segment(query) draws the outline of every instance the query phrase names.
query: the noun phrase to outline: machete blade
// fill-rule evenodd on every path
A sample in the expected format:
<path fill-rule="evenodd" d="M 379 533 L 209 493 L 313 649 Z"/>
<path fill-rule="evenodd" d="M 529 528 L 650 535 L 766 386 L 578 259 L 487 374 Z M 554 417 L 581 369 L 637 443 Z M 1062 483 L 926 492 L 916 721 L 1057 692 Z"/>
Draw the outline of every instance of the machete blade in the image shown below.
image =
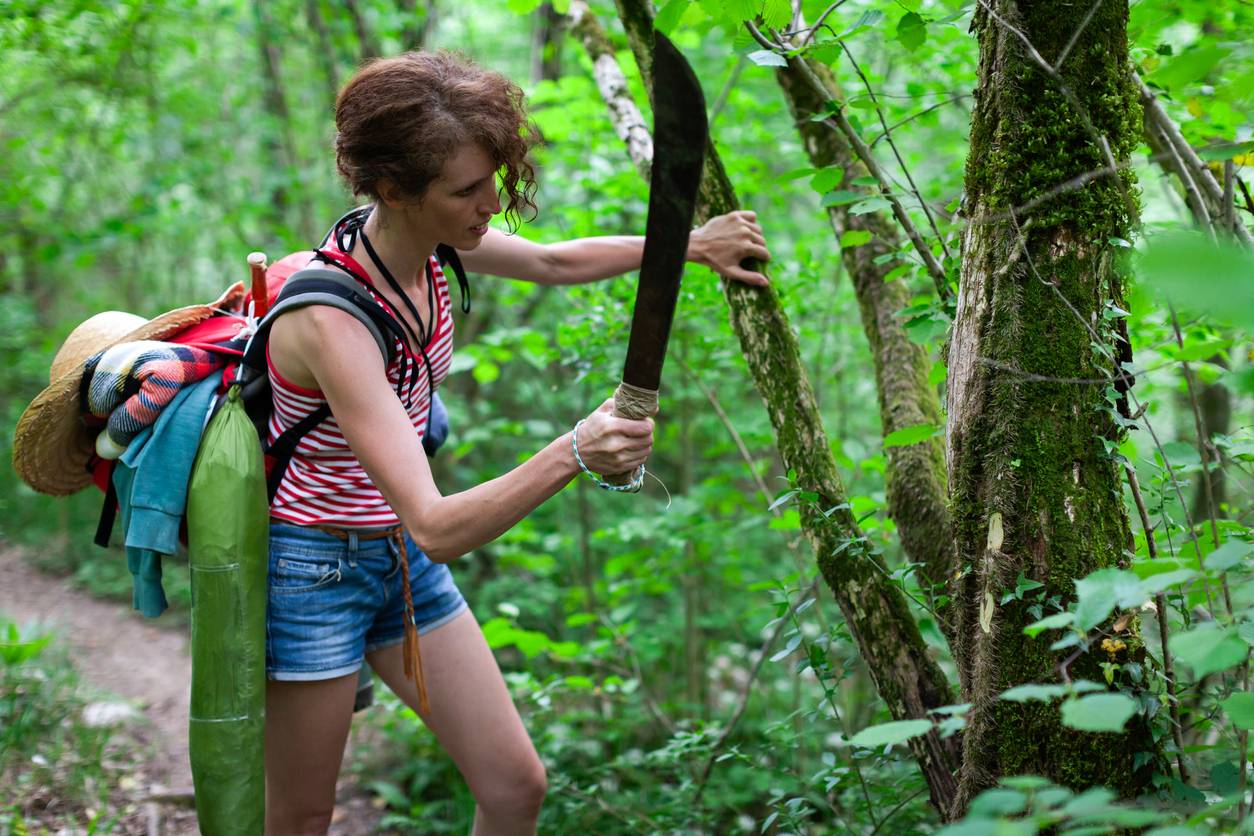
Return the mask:
<path fill-rule="evenodd" d="M 684 57 L 663 34 L 655 32 L 653 69 L 654 87 L 654 156 L 651 174 L 646 237 L 623 377 L 624 382 L 638 388 L 655 391 L 659 389 L 660 377 L 675 309 L 701 177 L 708 132 L 705 100 L 699 83 Z"/>

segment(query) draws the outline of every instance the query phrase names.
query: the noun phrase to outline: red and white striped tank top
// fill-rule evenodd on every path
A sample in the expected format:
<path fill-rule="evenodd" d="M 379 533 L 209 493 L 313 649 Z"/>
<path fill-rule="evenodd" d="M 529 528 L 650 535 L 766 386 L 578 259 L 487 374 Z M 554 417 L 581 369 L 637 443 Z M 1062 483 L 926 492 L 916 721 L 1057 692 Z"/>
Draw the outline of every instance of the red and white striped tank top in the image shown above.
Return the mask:
<path fill-rule="evenodd" d="M 333 414 L 302 438 L 295 450 L 271 506 L 271 517 L 302 525 L 333 525 L 339 527 L 385 527 L 399 524 L 399 520 L 347 444 Z M 416 433 L 421 437 L 427 428 L 432 387 L 428 386 L 426 368 L 420 353 L 414 348 L 407 364 L 402 343 L 397 339 L 394 358 L 385 371 L 391 388 L 400 392 Z M 274 407 L 268 426 L 268 442 L 272 442 L 286 430 L 326 402 L 321 393 L 284 380 L 267 357 Z M 446 378 L 451 363 L 454 325 L 448 285 L 437 259 L 430 259 L 435 282 L 435 328 L 425 348 L 435 387 Z M 372 285 L 369 292 L 395 316 L 395 312 Z M 362 276 L 368 274 L 345 255 L 340 259 Z"/>

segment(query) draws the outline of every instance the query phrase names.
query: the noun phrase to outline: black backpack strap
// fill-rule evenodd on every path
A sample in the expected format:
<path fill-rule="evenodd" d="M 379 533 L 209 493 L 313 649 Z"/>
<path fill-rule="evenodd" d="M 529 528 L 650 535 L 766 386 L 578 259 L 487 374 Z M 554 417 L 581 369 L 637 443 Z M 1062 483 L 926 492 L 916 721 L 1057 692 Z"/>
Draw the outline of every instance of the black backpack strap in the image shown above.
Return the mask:
<path fill-rule="evenodd" d="M 458 281 L 461 297 L 461 307 L 464 314 L 468 314 L 471 308 L 470 289 L 463 265 L 456 249 L 449 245 L 440 243 L 436 248 L 436 256 L 441 264 L 451 267 Z"/>
<path fill-rule="evenodd" d="M 281 434 L 265 451 L 266 455 L 271 458 L 267 474 L 267 483 L 268 501 L 272 503 L 295 450 L 301 439 L 310 432 L 331 414 L 330 406 L 325 403 Z"/>
<path fill-rule="evenodd" d="M 255 392 L 268 391 L 266 351 L 271 328 L 278 317 L 290 311 L 314 305 L 324 305 L 345 311 L 362 323 L 377 344 L 386 366 L 394 360 L 396 340 L 408 345 L 403 327 L 359 282 L 342 272 L 321 268 L 310 268 L 299 271 L 288 278 L 276 301 L 246 345 L 239 378 L 247 404 Z M 263 444 L 265 454 L 269 457 L 267 480 L 268 495 L 272 502 L 299 441 L 331 414 L 330 405 L 324 404 L 287 429 L 268 446 Z M 258 423 L 258 430 L 264 441 L 264 426 Z"/>

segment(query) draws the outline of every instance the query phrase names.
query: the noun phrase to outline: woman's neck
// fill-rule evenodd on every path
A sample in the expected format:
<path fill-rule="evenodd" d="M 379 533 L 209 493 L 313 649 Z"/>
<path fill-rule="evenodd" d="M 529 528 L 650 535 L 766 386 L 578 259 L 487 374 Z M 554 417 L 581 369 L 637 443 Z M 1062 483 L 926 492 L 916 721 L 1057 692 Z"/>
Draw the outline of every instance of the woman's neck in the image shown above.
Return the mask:
<path fill-rule="evenodd" d="M 420 286 L 425 277 L 425 265 L 438 242 L 425 242 L 409 228 L 402 212 L 383 208 L 377 204 L 365 222 L 363 230 L 378 257 L 392 274 L 402 288 L 408 291 Z M 364 259 L 357 259 L 369 268 L 375 267 L 367 254 L 363 252 Z M 364 246 L 358 245 L 364 251 Z"/>

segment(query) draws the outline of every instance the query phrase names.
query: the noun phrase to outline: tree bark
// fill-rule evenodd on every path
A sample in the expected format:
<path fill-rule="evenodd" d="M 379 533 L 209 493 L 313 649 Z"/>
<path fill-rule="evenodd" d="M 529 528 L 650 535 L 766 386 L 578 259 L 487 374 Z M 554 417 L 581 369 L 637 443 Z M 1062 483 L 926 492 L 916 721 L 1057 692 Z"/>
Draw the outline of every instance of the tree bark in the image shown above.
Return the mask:
<path fill-rule="evenodd" d="M 400 0 L 398 6 L 402 12 L 405 22 L 402 27 L 401 34 L 401 42 L 405 50 L 420 50 L 424 48 L 438 20 L 438 9 L 437 0 L 426 0 L 424 11 L 420 19 L 417 12 L 418 0 Z"/>
<path fill-rule="evenodd" d="M 837 239 L 847 231 L 864 231 L 874 236 L 869 244 L 842 248 L 842 262 L 853 284 L 865 334 L 872 353 L 883 434 L 923 424 L 941 425 L 941 412 L 936 389 L 928 382 L 932 361 L 925 348 L 910 341 L 898 312 L 910 304 L 910 291 L 904 280 L 885 282 L 884 277 L 897 265 L 892 261 L 876 264 L 877 257 L 900 250 L 900 236 L 892 220 L 882 213 L 850 214 L 848 204 L 829 208 L 828 213 Z M 953 544 L 946 494 L 943 445 L 940 438 L 931 438 L 911 445 L 886 448 L 886 491 L 889 514 L 895 522 L 908 561 L 919 564 L 923 580 L 933 587 L 944 586 L 953 562 Z M 826 98 L 814 89 L 793 62 L 775 72 L 810 159 L 815 168 L 838 166 L 843 169 L 843 180 L 837 188 L 875 193 L 851 182 L 868 174 L 841 135 L 809 117 L 829 111 L 827 102 L 838 98 L 836 82 L 825 65 L 809 61 L 810 71 L 827 86 Z"/>
<path fill-rule="evenodd" d="M 561 29 L 566 16 L 556 11 L 551 2 L 545 2 L 535 11 L 535 26 L 532 45 L 532 64 L 531 77 L 533 81 L 554 81 L 561 77 L 561 51 L 565 36 Z"/>
<path fill-rule="evenodd" d="M 801 525 L 817 556 L 820 571 L 832 591 L 893 719 L 927 718 L 929 710 L 952 703 L 951 687 L 922 639 L 901 589 L 889 580 L 880 556 L 869 546 L 848 507 L 845 494 L 801 360 L 795 335 L 773 287 L 755 288 L 724 282 L 732 325 L 771 420 L 784 466 L 795 474 L 796 486 L 810 496 L 800 502 Z M 932 801 L 944 817 L 949 815 L 956 788 L 954 771 L 958 764 L 957 739 L 943 739 L 934 731 L 910 742 L 929 787 Z M 647 89 L 651 89 L 652 12 L 646 0 L 619 0 L 618 8 Z M 737 209 L 736 196 L 713 146 L 707 148 L 706 169 L 699 198 L 698 217 L 705 218 Z"/>
<path fill-rule="evenodd" d="M 337 64 L 338 55 L 323 18 L 319 0 L 305 0 L 305 11 L 308 24 L 315 34 L 318 62 L 321 66 L 326 80 L 330 103 L 334 103 L 338 95 L 340 80 Z"/>
<path fill-rule="evenodd" d="M 273 123 L 272 129 L 266 131 L 266 144 L 280 169 L 271 189 L 271 203 L 280 222 L 286 224 L 288 206 L 298 202 L 291 200 L 288 182 L 297 172 L 297 155 L 291 131 L 291 118 L 287 105 L 281 70 L 281 56 L 278 45 L 280 40 L 275 34 L 275 26 L 265 6 L 265 0 L 254 0 L 253 6 L 257 22 L 257 42 L 264 76 L 263 93 L 264 106 Z M 305 207 L 298 206 L 303 227 L 307 225 Z"/>
<path fill-rule="evenodd" d="M 1141 115 L 1136 88 L 1127 68 L 1127 0 L 1100 3 L 1086 28 L 1082 22 L 1091 4 L 1066 5 L 995 0 L 977 9 L 973 25 L 981 51 L 966 177 L 967 200 L 960 293 L 949 355 L 947 465 L 960 572 L 955 603 L 957 635 L 953 645 L 965 701 L 974 705 L 964 734 L 959 806 L 1004 775 L 1034 772 L 1073 788 L 1102 784 L 1130 796 L 1148 781 L 1149 767 L 1134 768 L 1134 754 L 1155 750 L 1147 728 L 1136 716 L 1123 734 L 1084 734 L 1061 725 L 1058 705 L 999 701 L 998 693 L 1020 683 L 1058 681 L 1064 654 L 1048 649 L 1055 636 L 1026 637 L 1022 627 L 1035 620 L 1024 602 L 998 603 L 1020 574 L 1045 584 L 1045 594 L 1073 598 L 1074 580 L 1102 567 L 1122 565 L 1131 541 L 1117 465 L 1105 446 L 1121 437 L 1104 386 L 1080 382 L 1114 376 L 1114 357 L 1127 357 L 1127 343 L 1103 315 L 1109 302 L 1122 305 L 1122 279 L 1110 238 L 1126 238 L 1135 219 L 1129 197 L 1135 185 L 1127 168 L 1042 203 L 1025 218 L 1011 210 L 1079 172 L 1108 167 L 1108 155 L 1125 162 L 1139 140 Z M 1069 676 L 1102 681 L 1100 649 L 1075 659 Z M 1078 32 L 1064 65 L 1051 76 L 1023 44 L 1024 36 L 1044 60 L 1055 63 Z M 1135 634 L 1126 636 L 1120 662 L 1141 647 Z"/>
<path fill-rule="evenodd" d="M 349 14 L 357 37 L 360 60 L 364 62 L 381 54 L 380 45 L 363 14 L 357 0 L 344 0 L 345 7 Z"/>

